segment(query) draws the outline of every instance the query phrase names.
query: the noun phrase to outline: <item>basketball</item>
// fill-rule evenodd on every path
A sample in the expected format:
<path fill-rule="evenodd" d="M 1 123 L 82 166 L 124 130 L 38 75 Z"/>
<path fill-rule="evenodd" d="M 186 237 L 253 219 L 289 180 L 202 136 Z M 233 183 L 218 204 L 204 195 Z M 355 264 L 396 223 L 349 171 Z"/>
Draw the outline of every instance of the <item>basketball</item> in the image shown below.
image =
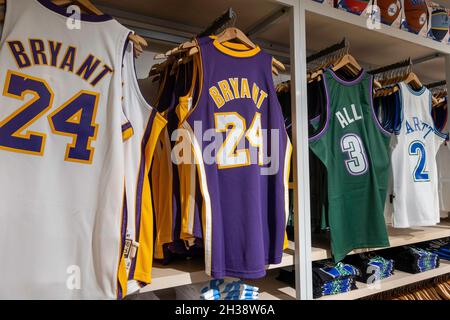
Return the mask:
<path fill-rule="evenodd" d="M 370 4 L 371 0 L 342 0 L 339 2 L 339 6 L 346 11 L 350 12 L 354 14 L 361 15 L 366 8 Z"/>
<path fill-rule="evenodd" d="M 425 0 L 404 0 L 404 9 L 406 22 L 409 30 L 414 33 L 419 33 L 422 28 L 426 25 L 428 17 L 428 10 L 427 5 Z"/>
<path fill-rule="evenodd" d="M 377 5 L 380 9 L 380 14 L 381 22 L 385 24 L 390 25 L 397 19 L 400 13 L 401 9 L 401 5 L 399 0 L 378 0 Z"/>
<path fill-rule="evenodd" d="M 430 32 L 433 38 L 438 41 L 442 41 L 445 36 L 448 32 L 449 26 L 449 17 L 447 11 L 443 9 L 436 9 L 432 12 L 431 19 L 431 32 Z"/>

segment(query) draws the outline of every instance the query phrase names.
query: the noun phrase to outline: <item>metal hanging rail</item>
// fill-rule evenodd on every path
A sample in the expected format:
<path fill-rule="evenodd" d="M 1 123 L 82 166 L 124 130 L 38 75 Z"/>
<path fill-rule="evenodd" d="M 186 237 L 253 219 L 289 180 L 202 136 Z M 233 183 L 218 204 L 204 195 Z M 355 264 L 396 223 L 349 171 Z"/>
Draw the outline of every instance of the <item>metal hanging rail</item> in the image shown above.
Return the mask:
<path fill-rule="evenodd" d="M 252 26 L 245 32 L 248 37 L 254 37 L 258 34 L 263 32 L 268 29 L 278 21 L 284 16 L 285 16 L 288 11 L 287 8 L 283 8 L 273 13 L 273 14 L 267 17 L 262 19 Z"/>
<path fill-rule="evenodd" d="M 309 63 L 311 62 L 319 59 L 335 52 L 343 49 L 348 47 L 350 45 L 349 44 L 345 37 L 341 42 L 335 44 L 307 57 L 306 61 Z"/>
<path fill-rule="evenodd" d="M 446 86 L 446 82 L 445 80 L 441 80 L 443 81 L 434 82 L 427 85 L 424 85 L 429 89 L 431 89 L 443 86 Z"/>
<path fill-rule="evenodd" d="M 407 67 L 412 65 L 412 61 L 409 57 L 408 59 L 392 64 L 375 69 L 368 72 L 369 73 L 373 75 L 382 73 L 393 70 Z"/>
<path fill-rule="evenodd" d="M 237 14 L 235 12 L 232 8 L 229 8 L 229 9 L 216 19 L 203 31 L 196 36 L 201 37 L 207 36 L 218 33 L 223 29 L 227 27 L 227 26 L 234 25 L 237 18 Z"/>
<path fill-rule="evenodd" d="M 195 35 L 204 33 L 204 29 L 194 26 L 153 17 L 124 11 L 107 5 L 106 1 L 98 1 L 101 3 L 97 7 L 106 13 L 115 17 L 120 23 L 133 30 L 140 35 L 154 42 L 169 46 L 178 45 L 184 42 L 191 40 Z M 254 33 L 251 38 L 260 45 L 265 50 L 270 54 L 276 57 L 285 64 L 289 64 L 290 51 L 289 47 L 275 43 L 273 43 L 254 37 Z M 228 10 L 225 13 L 227 16 Z M 259 21 L 258 25 L 262 24 Z"/>

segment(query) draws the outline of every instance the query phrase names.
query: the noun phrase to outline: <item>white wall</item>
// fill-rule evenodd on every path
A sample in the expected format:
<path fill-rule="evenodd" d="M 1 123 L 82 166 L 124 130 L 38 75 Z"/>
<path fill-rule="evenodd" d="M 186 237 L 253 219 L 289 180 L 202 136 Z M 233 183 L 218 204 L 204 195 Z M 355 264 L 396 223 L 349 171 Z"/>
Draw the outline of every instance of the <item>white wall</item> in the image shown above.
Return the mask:
<path fill-rule="evenodd" d="M 137 75 L 139 79 L 144 79 L 148 77 L 151 68 L 154 64 L 159 63 L 165 61 L 163 60 L 159 61 L 159 60 L 153 60 L 154 56 L 158 53 L 148 51 L 144 51 L 139 57 L 136 61 L 136 69 Z"/>

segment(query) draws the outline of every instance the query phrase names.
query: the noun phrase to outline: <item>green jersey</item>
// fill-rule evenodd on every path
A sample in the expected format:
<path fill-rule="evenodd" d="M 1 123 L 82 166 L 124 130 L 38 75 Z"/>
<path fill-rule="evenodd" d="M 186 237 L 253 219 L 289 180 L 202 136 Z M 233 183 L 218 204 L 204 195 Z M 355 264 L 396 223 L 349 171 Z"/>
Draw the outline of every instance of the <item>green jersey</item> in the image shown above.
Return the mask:
<path fill-rule="evenodd" d="M 346 81 L 339 78 L 330 68 L 324 72 L 323 79 L 327 97 L 326 122 L 310 140 L 310 148 L 323 163 L 327 169 L 329 214 L 328 221 L 330 229 L 332 251 L 335 261 L 341 261 L 351 250 L 359 248 L 373 248 L 390 246 L 384 216 L 384 208 L 388 185 L 390 161 L 389 154 L 389 145 L 391 133 L 383 129 L 376 117 L 372 102 L 372 77 L 363 71 L 354 81 Z"/>

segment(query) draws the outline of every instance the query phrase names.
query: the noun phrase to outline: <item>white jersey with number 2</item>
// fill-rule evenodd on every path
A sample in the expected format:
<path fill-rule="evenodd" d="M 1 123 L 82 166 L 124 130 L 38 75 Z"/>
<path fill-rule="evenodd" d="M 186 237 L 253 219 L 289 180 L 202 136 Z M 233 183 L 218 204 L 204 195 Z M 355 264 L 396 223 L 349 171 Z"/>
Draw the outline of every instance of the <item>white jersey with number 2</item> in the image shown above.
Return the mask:
<path fill-rule="evenodd" d="M 392 161 L 394 206 L 393 219 L 393 227 L 402 228 L 421 226 L 430 226 L 439 223 L 440 219 L 439 209 L 438 178 L 436 155 L 441 144 L 446 140 L 447 136 L 436 129 L 431 115 L 432 101 L 431 91 L 424 87 L 418 91 L 413 90 L 409 85 L 399 82 L 401 98 L 401 126 L 392 144 Z"/>

